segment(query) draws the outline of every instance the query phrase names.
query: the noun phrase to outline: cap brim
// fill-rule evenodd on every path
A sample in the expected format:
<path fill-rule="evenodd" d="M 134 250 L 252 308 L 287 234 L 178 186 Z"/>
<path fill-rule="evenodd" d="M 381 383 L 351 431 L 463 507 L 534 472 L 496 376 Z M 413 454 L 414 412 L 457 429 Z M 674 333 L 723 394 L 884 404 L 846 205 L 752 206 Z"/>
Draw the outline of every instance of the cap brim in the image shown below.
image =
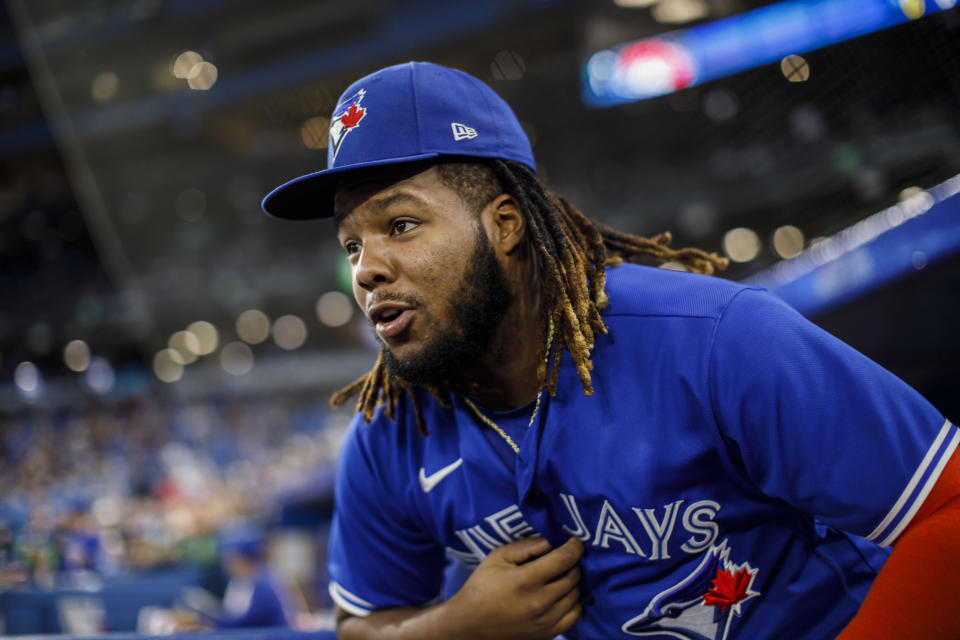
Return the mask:
<path fill-rule="evenodd" d="M 437 151 L 408 156 L 391 158 L 335 167 L 301 176 L 283 184 L 272 191 L 264 198 L 261 205 L 264 212 L 276 218 L 296 220 L 311 220 L 327 218 L 334 215 L 333 199 L 338 182 L 347 174 L 373 167 L 406 163 L 441 156 Z"/>

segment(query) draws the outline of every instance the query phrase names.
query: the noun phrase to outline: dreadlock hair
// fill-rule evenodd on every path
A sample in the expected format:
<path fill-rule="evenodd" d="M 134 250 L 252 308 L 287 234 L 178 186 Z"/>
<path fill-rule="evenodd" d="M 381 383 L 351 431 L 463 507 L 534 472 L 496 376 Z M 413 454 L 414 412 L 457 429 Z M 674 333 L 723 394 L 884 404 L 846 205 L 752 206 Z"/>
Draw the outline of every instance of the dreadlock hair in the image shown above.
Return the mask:
<path fill-rule="evenodd" d="M 671 235 L 668 231 L 649 238 L 618 231 L 588 218 L 567 201 L 548 190 L 531 169 L 519 163 L 496 159 L 484 161 L 471 158 L 465 162 L 458 159 L 445 159 L 436 164 L 441 183 L 457 192 L 463 201 L 477 213 L 488 203 L 502 193 L 510 194 L 517 202 L 525 218 L 528 231 L 526 240 L 542 287 L 542 321 L 545 326 L 552 323 L 554 334 L 548 357 L 537 370 L 541 387 L 556 395 L 560 357 L 565 349 L 572 358 L 585 394 L 592 395 L 591 371 L 593 367 L 590 357 L 597 335 L 608 333 L 600 312 L 608 303 L 605 287 L 605 268 L 627 262 L 649 264 L 679 263 L 688 271 L 709 275 L 727 266 L 729 260 L 696 248 L 670 249 Z M 332 396 L 331 405 L 341 407 L 351 396 L 358 395 L 356 408 L 369 423 L 378 405 L 383 405 L 387 417 L 394 419 L 400 394 L 407 393 L 412 400 L 419 433 L 428 435 L 420 403 L 412 385 L 389 374 L 383 362 L 382 352 L 371 370 Z M 449 405 L 449 391 L 441 388 L 426 388 L 443 406 Z"/>

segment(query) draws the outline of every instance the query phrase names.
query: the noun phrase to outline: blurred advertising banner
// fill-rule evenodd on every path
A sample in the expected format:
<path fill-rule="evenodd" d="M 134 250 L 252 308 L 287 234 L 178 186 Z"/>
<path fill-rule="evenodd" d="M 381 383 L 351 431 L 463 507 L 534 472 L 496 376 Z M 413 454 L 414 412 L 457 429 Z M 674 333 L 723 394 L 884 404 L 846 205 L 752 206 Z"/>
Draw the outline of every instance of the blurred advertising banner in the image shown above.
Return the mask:
<path fill-rule="evenodd" d="M 954 8 L 958 0 L 793 0 L 778 3 L 741 14 L 654 36 L 596 52 L 589 57 L 584 70 L 583 99 L 589 106 L 604 107 L 659 96 L 767 64 L 779 61 L 787 79 L 803 80 L 809 71 L 804 60 L 798 55 L 921 18 L 936 12 Z"/>

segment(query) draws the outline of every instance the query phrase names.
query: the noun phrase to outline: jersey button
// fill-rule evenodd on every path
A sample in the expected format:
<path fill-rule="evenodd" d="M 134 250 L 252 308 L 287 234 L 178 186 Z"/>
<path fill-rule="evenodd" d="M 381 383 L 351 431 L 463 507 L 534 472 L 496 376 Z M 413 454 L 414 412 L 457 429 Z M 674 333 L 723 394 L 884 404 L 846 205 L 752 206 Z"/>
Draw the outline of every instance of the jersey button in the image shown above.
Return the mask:
<path fill-rule="evenodd" d="M 534 503 L 542 501 L 543 497 L 543 493 L 536 488 L 532 488 L 528 490 L 526 496 L 525 501 Z"/>

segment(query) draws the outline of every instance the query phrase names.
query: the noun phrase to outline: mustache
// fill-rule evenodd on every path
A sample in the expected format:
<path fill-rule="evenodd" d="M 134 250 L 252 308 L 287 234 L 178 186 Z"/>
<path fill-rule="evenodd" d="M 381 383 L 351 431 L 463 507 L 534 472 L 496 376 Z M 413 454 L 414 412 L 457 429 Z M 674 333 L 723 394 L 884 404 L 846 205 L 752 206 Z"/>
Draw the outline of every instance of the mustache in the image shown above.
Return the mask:
<path fill-rule="evenodd" d="M 381 292 L 367 300 L 366 308 L 369 309 L 378 304 L 385 302 L 398 302 L 411 307 L 418 306 L 422 303 L 420 298 L 411 294 L 407 294 L 396 292 Z"/>

